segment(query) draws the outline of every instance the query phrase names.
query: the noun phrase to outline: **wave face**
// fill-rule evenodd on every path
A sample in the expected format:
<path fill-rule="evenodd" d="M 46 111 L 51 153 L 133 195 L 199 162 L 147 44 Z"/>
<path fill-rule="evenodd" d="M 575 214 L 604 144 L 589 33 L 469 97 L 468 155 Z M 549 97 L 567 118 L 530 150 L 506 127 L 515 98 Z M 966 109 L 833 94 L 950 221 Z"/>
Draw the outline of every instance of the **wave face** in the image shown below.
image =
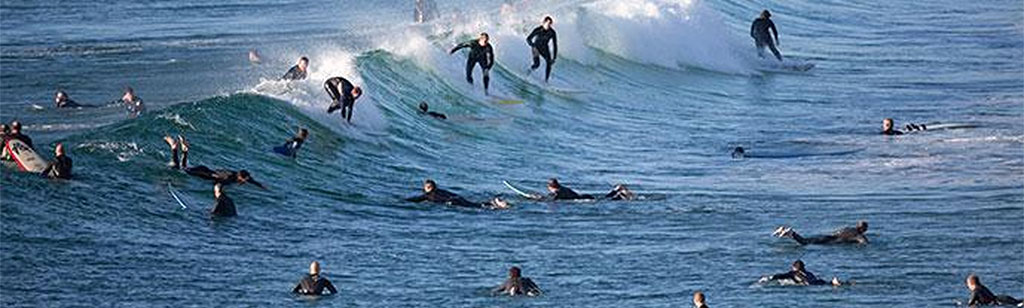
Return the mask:
<path fill-rule="evenodd" d="M 55 1 L 5 2 L 0 13 L 0 121 L 21 120 L 46 158 L 57 141 L 66 144 L 75 165 L 73 182 L 51 181 L 5 168 L 0 179 L 0 300 L 6 306 L 107 306 L 111 301 L 133 306 L 509 306 L 521 300 L 487 296 L 486 289 L 501 282 L 509 265 L 518 265 L 547 292 L 529 302 L 540 306 L 665 307 L 686 303 L 694 290 L 704 290 L 713 306 L 780 306 L 904 307 L 941 306 L 966 296 L 962 277 L 977 272 L 994 292 L 1009 293 L 1024 288 L 1024 271 L 1018 265 L 1024 243 L 1024 154 L 1024 93 L 1024 8 L 1014 1 L 960 2 L 797 1 L 771 5 L 786 58 L 817 65 L 804 74 L 774 69 L 756 56 L 745 31 L 762 6 L 748 1 L 462 1 L 438 3 L 437 20 L 412 25 L 407 1 L 363 1 L 340 4 L 234 0 L 215 4 L 186 1 L 160 4 L 130 1 L 108 5 L 84 4 L 72 10 Z M 211 220 L 212 185 L 168 168 L 169 148 L 160 138 L 179 134 L 189 139 L 191 164 L 251 171 L 268 190 L 242 185 L 226 189 L 238 207 L 239 217 Z M 601 194 L 620 182 L 651 198 L 639 202 L 541 203 L 520 199 L 500 183 L 505 179 L 538 192 L 551 176 L 580 192 Z M 870 221 L 869 247 L 799 247 L 768 235 L 777 225 L 790 225 L 806 235 L 825 233 L 862 219 Z M 810 289 L 796 297 L 783 288 L 754 285 L 758 276 L 784 271 L 798 257 L 820 277 L 838 276 L 857 283 L 836 293 Z M 465 55 L 447 50 L 485 31 L 491 34 L 497 55 L 490 96 L 484 95 L 478 70 L 475 85 L 464 81 Z M 550 83 L 528 70 L 532 59 L 523 37 L 546 15 L 554 16 L 560 53 Z M 405 202 L 429 178 L 475 202 L 501 195 L 515 205 L 508 211 L 471 210 Z M 330 103 L 321 83 L 331 76 L 343 76 L 365 88 L 350 125 L 324 111 Z M 292 297 L 288 292 L 311 260 L 318 260 L 343 295 L 316 300 Z M 884 117 L 947 128 L 892 138 L 875 134 Z M 149 110 L 137 118 L 108 103 L 128 84 L 145 99 Z M 302 126 L 312 135 L 295 160 L 271 153 Z M 302 55 L 311 58 L 310 79 L 291 83 L 275 80 Z M 54 89 L 66 89 L 77 102 L 100 106 L 66 111 L 49 108 Z M 416 112 L 420 101 L 449 117 L 442 122 Z M 264 55 L 258 65 L 246 61 L 250 48 Z M 48 22 L 39 16 L 82 21 L 74 24 Z M 188 209 L 179 207 L 167 188 L 176 190 Z M 744 147 L 746 159 L 729 157 L 735 147 Z"/>

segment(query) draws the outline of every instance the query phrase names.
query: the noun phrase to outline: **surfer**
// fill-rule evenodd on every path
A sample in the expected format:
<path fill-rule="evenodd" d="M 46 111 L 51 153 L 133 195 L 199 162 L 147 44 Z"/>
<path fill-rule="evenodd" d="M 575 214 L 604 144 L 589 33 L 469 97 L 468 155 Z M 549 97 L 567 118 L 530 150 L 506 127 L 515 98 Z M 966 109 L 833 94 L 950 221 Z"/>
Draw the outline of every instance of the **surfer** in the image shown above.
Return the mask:
<path fill-rule="evenodd" d="M 5 145 L 7 140 L 14 139 L 20 140 L 24 143 L 30 148 L 34 149 L 34 145 L 32 139 L 28 136 L 22 133 L 22 124 L 18 121 L 13 121 L 10 126 L 10 130 L 8 134 L 6 134 L 5 139 Z"/>
<path fill-rule="evenodd" d="M 745 157 L 745 150 L 742 146 L 737 146 L 733 151 L 731 154 L 732 158 L 739 159 L 741 159 Z"/>
<path fill-rule="evenodd" d="M 307 78 L 308 68 L 309 61 L 307 57 L 303 56 L 298 59 L 297 64 L 290 68 L 281 78 L 281 80 L 286 80 L 290 81 L 293 80 L 303 80 Z"/>
<path fill-rule="evenodd" d="M 577 193 L 571 189 L 567 187 L 562 186 L 556 178 L 550 178 L 547 184 L 547 188 L 549 192 L 549 197 L 553 200 L 578 200 L 595 199 L 595 197 L 591 195 L 585 194 L 582 195 Z"/>
<path fill-rule="evenodd" d="M 905 133 L 904 131 L 894 130 L 894 122 L 892 118 L 884 118 L 883 121 L 883 126 L 882 135 L 901 135 Z M 922 131 L 927 130 L 927 126 L 923 124 L 918 124 L 910 123 L 905 126 L 906 132 L 917 131 Z"/>
<path fill-rule="evenodd" d="M 135 95 L 134 90 L 130 87 L 126 87 L 122 97 L 117 103 L 120 103 L 126 106 L 129 111 L 133 114 L 137 116 L 143 111 L 144 107 L 142 99 Z"/>
<path fill-rule="evenodd" d="M 796 260 L 792 265 L 790 272 L 761 277 L 759 281 L 761 283 L 776 281 L 784 284 L 807 285 L 826 285 L 830 284 L 834 286 L 839 286 L 842 284 L 836 276 L 832 278 L 831 282 L 825 281 L 818 278 L 810 272 L 805 269 L 804 264 L 801 260 Z"/>
<path fill-rule="evenodd" d="M 301 147 L 305 141 L 308 136 L 308 131 L 304 128 L 300 128 L 297 135 L 286 141 L 284 145 L 274 148 L 279 153 L 294 158 L 297 156 L 297 152 Z"/>
<path fill-rule="evenodd" d="M 636 198 L 636 194 L 629 190 L 625 184 L 617 184 L 610 192 L 605 195 L 605 199 L 627 201 L 633 200 Z"/>
<path fill-rule="evenodd" d="M 231 198 L 229 198 L 223 190 L 223 185 L 219 183 L 214 183 L 214 191 L 215 203 L 210 213 L 212 216 L 221 217 L 232 217 L 237 215 L 235 204 Z"/>
<path fill-rule="evenodd" d="M 1023 303 L 1019 300 L 1007 295 L 1002 295 L 996 296 L 985 286 L 981 284 L 977 275 L 971 274 L 966 278 L 966 284 L 971 293 L 967 306 L 972 307 L 987 305 L 1018 305 Z"/>
<path fill-rule="evenodd" d="M 42 176 L 57 179 L 71 179 L 72 173 L 72 159 L 66 155 L 64 148 L 62 143 L 58 143 L 54 148 L 55 155 L 54 160 L 47 165 L 40 173 Z"/>
<path fill-rule="evenodd" d="M 509 276 L 505 282 L 490 291 L 493 295 L 504 294 L 511 296 L 521 295 L 534 296 L 542 295 L 543 291 L 529 278 L 521 276 L 521 271 L 519 267 L 514 266 L 509 269 Z"/>
<path fill-rule="evenodd" d="M 509 207 L 507 202 L 497 197 L 487 202 L 481 203 L 477 203 L 471 202 L 452 192 L 438 188 L 435 182 L 430 179 L 426 179 L 423 185 L 423 194 L 405 199 L 407 201 L 419 203 L 425 201 L 444 204 L 452 206 L 478 208 L 504 209 Z"/>
<path fill-rule="evenodd" d="M 706 305 L 705 297 L 703 293 L 699 291 L 698 291 L 694 293 L 693 298 L 693 302 L 694 308 L 708 308 L 707 303 Z"/>
<path fill-rule="evenodd" d="M 865 234 L 868 228 L 868 223 L 862 220 L 857 222 L 856 227 L 847 227 L 836 231 L 832 234 L 804 238 L 794 231 L 791 227 L 785 226 L 778 227 L 772 234 L 778 237 L 789 237 L 793 239 L 801 245 L 816 244 L 867 244 L 868 240 Z"/>
<path fill-rule="evenodd" d="M 774 23 L 770 18 L 772 14 L 767 10 L 763 10 L 758 18 L 753 21 L 750 31 L 750 35 L 755 41 L 755 45 L 759 57 L 764 58 L 763 49 L 767 46 L 777 59 L 781 62 L 783 59 L 775 45 L 779 45 L 778 33 Z M 774 35 L 774 42 L 772 39 L 772 32 Z"/>
<path fill-rule="evenodd" d="M 350 124 L 355 100 L 361 96 L 363 90 L 358 86 L 354 86 L 351 82 L 344 78 L 340 77 L 333 77 L 324 82 L 324 87 L 332 100 L 332 103 L 327 110 L 328 115 L 336 110 L 341 109 L 341 117 L 347 120 Z"/>
<path fill-rule="evenodd" d="M 558 52 L 557 35 L 555 31 L 552 27 L 553 20 L 551 16 L 545 16 L 541 25 L 533 30 L 526 39 L 529 46 L 531 46 L 533 58 L 533 63 L 530 71 L 538 69 L 540 65 L 540 57 L 543 57 L 546 63 L 545 83 L 547 82 L 551 73 L 552 66 L 557 58 Z M 549 42 L 551 42 L 551 46 L 553 50 L 549 50 Z"/>
<path fill-rule="evenodd" d="M 69 108 L 84 107 L 68 97 L 67 93 L 61 90 L 56 91 L 54 100 L 55 102 L 56 108 Z"/>
<path fill-rule="evenodd" d="M 457 51 L 464 48 L 470 48 L 470 52 L 467 59 L 466 70 L 466 81 L 473 85 L 472 71 L 477 64 L 481 66 L 484 84 L 485 94 L 488 93 L 490 77 L 489 72 L 494 64 L 494 53 L 492 45 L 489 44 L 489 35 L 486 33 L 481 33 L 477 40 L 460 44 L 451 49 L 450 54 L 453 54 Z"/>
<path fill-rule="evenodd" d="M 323 295 L 325 289 L 331 293 L 329 294 L 337 294 L 338 292 L 334 285 L 325 277 L 321 276 L 320 267 L 319 263 L 317 261 L 313 261 L 309 267 L 309 275 L 302 278 L 298 284 L 293 288 L 292 293 L 303 295 Z"/>
<path fill-rule="evenodd" d="M 240 184 L 250 183 L 262 189 L 268 189 L 253 178 L 247 170 L 233 171 L 223 169 L 213 170 L 203 165 L 191 167 L 187 166 L 188 160 L 189 145 L 185 138 L 179 135 L 177 141 L 173 138 L 165 135 L 164 140 L 171 147 L 172 157 L 172 168 L 183 170 L 185 173 L 202 179 L 212 181 L 216 184 L 228 185 L 237 183 Z M 179 164 L 179 146 L 181 151 L 181 158 Z"/>
<path fill-rule="evenodd" d="M 437 112 L 431 111 L 429 111 L 429 107 L 427 103 L 424 101 L 419 104 L 419 109 L 421 114 L 425 114 L 434 117 L 434 118 L 443 120 L 447 119 L 446 115 Z"/>

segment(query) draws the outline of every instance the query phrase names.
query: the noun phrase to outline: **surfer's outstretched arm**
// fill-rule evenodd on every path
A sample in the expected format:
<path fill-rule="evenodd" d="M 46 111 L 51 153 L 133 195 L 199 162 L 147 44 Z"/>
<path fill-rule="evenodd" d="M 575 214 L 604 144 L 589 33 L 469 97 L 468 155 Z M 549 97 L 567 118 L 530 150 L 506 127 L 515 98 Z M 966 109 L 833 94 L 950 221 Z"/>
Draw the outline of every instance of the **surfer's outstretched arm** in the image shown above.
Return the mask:
<path fill-rule="evenodd" d="M 466 48 L 471 46 L 472 42 L 467 42 L 465 43 L 459 44 L 450 50 L 450 54 L 453 54 L 459 50 Z"/>

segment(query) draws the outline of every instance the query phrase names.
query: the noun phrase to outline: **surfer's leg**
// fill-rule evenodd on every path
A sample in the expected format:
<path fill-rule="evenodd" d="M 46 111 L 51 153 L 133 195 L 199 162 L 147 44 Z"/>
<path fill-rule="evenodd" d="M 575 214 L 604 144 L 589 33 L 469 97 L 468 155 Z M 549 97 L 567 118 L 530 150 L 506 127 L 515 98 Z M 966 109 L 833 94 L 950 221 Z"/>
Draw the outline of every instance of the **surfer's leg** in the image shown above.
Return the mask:
<path fill-rule="evenodd" d="M 331 113 L 339 108 L 340 106 L 339 102 L 340 94 L 336 88 L 329 82 L 324 82 L 324 88 L 327 93 L 332 100 L 332 104 L 328 108 L 327 113 Z"/>
<path fill-rule="evenodd" d="M 532 47 L 534 48 L 531 48 L 532 53 L 532 57 L 533 63 L 531 67 L 531 71 L 537 69 L 540 65 L 540 59 L 538 50 L 536 47 Z"/>
<path fill-rule="evenodd" d="M 164 136 L 164 140 L 169 146 L 171 150 L 172 157 L 171 166 L 173 168 L 180 168 L 179 154 L 177 142 L 173 138 L 169 136 Z"/>
<path fill-rule="evenodd" d="M 780 53 L 776 47 L 774 43 L 770 42 L 769 41 L 767 45 L 771 51 L 774 55 L 780 62 L 784 60 L 783 59 Z"/>
<path fill-rule="evenodd" d="M 184 170 L 186 174 L 198 177 L 207 180 L 216 180 L 214 176 L 214 171 L 205 166 L 200 165 L 200 166 L 185 168 Z"/>
<path fill-rule="evenodd" d="M 550 76 L 551 71 L 553 63 L 552 64 L 553 59 L 546 45 L 544 47 L 536 49 L 540 55 L 544 58 L 546 65 L 545 82 L 547 82 Z"/>
<path fill-rule="evenodd" d="M 476 64 L 476 61 L 475 61 L 471 58 L 467 60 L 466 69 L 466 79 L 468 83 L 473 84 L 472 72 Z"/>
<path fill-rule="evenodd" d="M 347 122 L 350 123 L 351 123 L 351 116 L 352 118 L 354 104 L 347 104 L 343 107 L 343 111 L 347 109 L 347 113 L 345 113 Z"/>
<path fill-rule="evenodd" d="M 755 46 L 758 57 L 763 58 L 764 58 L 764 47 L 765 47 L 762 41 L 760 40 L 755 40 Z"/>
<path fill-rule="evenodd" d="M 489 83 L 490 79 L 489 74 L 490 68 L 488 67 L 483 67 L 481 64 L 484 84 L 485 93 L 487 93 L 489 88 Z"/>

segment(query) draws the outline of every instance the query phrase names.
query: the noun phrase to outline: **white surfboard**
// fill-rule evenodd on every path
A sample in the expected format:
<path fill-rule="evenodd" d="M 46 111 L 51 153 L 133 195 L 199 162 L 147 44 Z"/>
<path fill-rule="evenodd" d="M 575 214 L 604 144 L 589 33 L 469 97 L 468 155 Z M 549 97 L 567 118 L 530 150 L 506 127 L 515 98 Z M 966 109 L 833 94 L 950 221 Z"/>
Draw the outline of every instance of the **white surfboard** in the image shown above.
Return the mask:
<path fill-rule="evenodd" d="M 170 185 L 172 184 L 168 183 L 168 191 L 175 200 L 180 205 L 183 210 L 187 208 L 186 204 L 182 201 L 175 191 L 175 189 Z"/>
<path fill-rule="evenodd" d="M 514 192 L 518 194 L 523 197 L 530 199 L 538 200 L 543 198 L 541 195 L 524 191 L 516 187 L 509 182 L 507 181 L 503 181 L 503 184 Z"/>
<path fill-rule="evenodd" d="M 12 139 L 5 144 L 4 150 L 9 154 L 11 158 L 17 165 L 19 170 L 27 172 L 42 172 L 48 164 L 48 162 L 40 156 L 31 148 L 26 144 L 20 140 Z"/>

